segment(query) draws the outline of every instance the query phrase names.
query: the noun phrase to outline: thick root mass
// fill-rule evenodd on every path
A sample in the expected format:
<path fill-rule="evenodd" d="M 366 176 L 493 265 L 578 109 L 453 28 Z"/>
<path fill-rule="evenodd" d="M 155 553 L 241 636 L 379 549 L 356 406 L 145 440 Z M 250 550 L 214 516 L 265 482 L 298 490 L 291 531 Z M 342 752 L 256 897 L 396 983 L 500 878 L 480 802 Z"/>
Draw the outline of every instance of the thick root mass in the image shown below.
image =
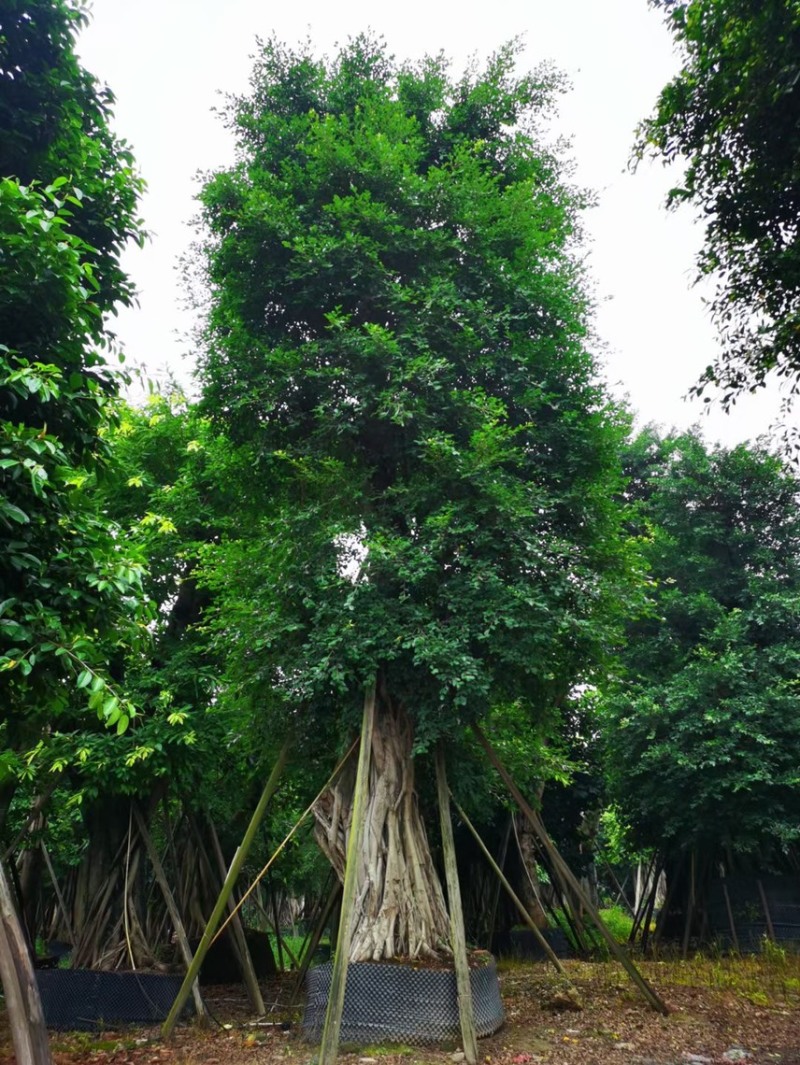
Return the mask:
<path fill-rule="evenodd" d="M 400 957 L 439 957 L 449 954 L 449 921 L 442 889 L 432 859 L 414 788 L 413 733 L 411 722 L 404 710 L 384 695 L 378 704 L 373 740 L 364 844 L 357 858 L 357 891 L 350 961 L 376 961 Z M 342 881 L 350 827 L 354 777 L 352 768 L 321 798 L 315 809 L 317 840 Z"/>

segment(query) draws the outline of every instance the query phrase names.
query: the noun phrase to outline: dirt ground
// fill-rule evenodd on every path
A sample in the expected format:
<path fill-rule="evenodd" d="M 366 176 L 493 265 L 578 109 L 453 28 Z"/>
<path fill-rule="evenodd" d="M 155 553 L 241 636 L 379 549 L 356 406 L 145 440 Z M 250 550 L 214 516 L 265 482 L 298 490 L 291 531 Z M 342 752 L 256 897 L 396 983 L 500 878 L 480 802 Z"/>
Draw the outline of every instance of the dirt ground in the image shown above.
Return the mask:
<path fill-rule="evenodd" d="M 752 1065 L 800 1065 L 800 958 L 757 959 L 646 962 L 641 969 L 671 1009 L 664 1018 L 646 1004 L 621 970 L 611 963 L 565 963 L 577 994 L 566 994 L 558 979 L 541 963 L 507 963 L 501 966 L 501 985 L 507 1020 L 497 1035 L 479 1042 L 480 1065 L 713 1065 L 739 1061 Z M 98 1034 L 51 1034 L 55 1065 L 309 1065 L 317 1050 L 302 1040 L 299 1011 L 287 1007 L 291 978 L 264 986 L 269 1015 L 254 1023 L 239 987 L 216 988 L 205 993 L 214 1021 L 204 1029 L 192 1023 L 182 1025 L 168 1044 L 160 1040 L 157 1030 L 140 1029 Z M 464 1060 L 456 1051 L 398 1047 L 371 1047 L 339 1056 L 343 1065 L 453 1065 Z M 5 1015 L 0 1011 L 0 1065 L 14 1063 Z"/>

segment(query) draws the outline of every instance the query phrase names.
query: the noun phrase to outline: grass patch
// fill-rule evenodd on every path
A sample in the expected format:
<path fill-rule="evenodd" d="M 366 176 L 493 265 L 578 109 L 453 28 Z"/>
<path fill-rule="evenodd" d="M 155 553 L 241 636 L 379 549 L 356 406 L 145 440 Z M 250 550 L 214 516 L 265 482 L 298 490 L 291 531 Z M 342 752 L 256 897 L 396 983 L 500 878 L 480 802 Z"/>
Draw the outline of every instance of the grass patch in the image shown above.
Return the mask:
<path fill-rule="evenodd" d="M 599 912 L 604 924 L 616 941 L 622 944 L 627 943 L 633 926 L 633 918 L 627 910 L 620 906 L 603 907 Z"/>
<path fill-rule="evenodd" d="M 305 941 L 303 936 L 287 934 L 287 935 L 281 934 L 281 943 L 283 947 L 283 952 L 284 968 L 289 969 L 294 968 L 293 958 L 299 960 Z M 279 961 L 278 941 L 273 931 L 269 931 L 268 934 L 273 956 L 277 964 Z"/>
<path fill-rule="evenodd" d="M 418 1048 L 402 1044 L 378 1044 L 359 1049 L 360 1056 L 373 1057 L 387 1056 L 391 1055 L 408 1056 L 419 1052 Z"/>
<path fill-rule="evenodd" d="M 642 967 L 650 970 L 656 983 L 713 990 L 733 994 L 757 1006 L 768 1008 L 800 1006 L 800 955 L 787 953 L 780 947 L 759 955 L 710 956 L 699 954 L 688 960 L 665 960 L 648 963 Z"/>

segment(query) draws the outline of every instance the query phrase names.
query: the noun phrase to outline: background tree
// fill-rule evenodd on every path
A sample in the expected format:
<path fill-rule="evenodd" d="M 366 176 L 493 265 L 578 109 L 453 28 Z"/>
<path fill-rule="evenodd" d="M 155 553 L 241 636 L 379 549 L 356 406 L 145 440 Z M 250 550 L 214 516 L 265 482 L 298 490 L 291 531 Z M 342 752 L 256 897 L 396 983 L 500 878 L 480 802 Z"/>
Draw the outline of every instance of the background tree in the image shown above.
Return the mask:
<path fill-rule="evenodd" d="M 622 569 L 613 494 L 619 433 L 585 344 L 588 304 L 574 251 L 583 197 L 567 184 L 562 163 L 537 132 L 561 84 L 550 71 L 515 77 L 513 45 L 456 81 L 442 56 L 399 66 L 380 42 L 360 37 L 329 62 L 269 41 L 257 57 L 250 94 L 231 101 L 226 116 L 237 141 L 238 163 L 208 179 L 201 196 L 204 239 L 200 269 L 210 290 L 201 362 L 204 407 L 251 455 L 247 493 L 259 521 L 207 552 L 206 580 L 214 593 L 218 639 L 225 644 L 229 684 L 268 713 L 275 729 L 299 727 L 309 743 L 324 740 L 357 722 L 364 683 L 378 678 L 378 712 L 368 816 L 372 849 L 358 858 L 366 896 L 353 938 L 353 959 L 436 954 L 449 938 L 443 899 L 418 811 L 412 755 L 504 702 L 520 704 L 532 716 L 545 714 L 594 663 L 606 635 L 611 576 Z M 322 845 L 341 871 L 352 781 L 347 773 L 317 811 Z"/>
<path fill-rule="evenodd" d="M 74 52 L 74 35 L 84 16 L 69 0 L 11 0 L 0 13 L 0 313 L 0 671 L 3 704 L 2 745 L 6 750 L 0 766 L 0 823 L 15 785 L 13 758 L 70 699 L 73 686 L 88 693 L 90 705 L 121 732 L 127 727 L 131 710 L 101 670 L 108 661 L 108 646 L 99 647 L 104 638 L 128 645 L 143 631 L 139 566 L 88 500 L 87 491 L 102 469 L 102 430 L 108 419 L 107 399 L 117 387 L 100 351 L 111 339 L 104 320 L 118 301 L 131 302 L 131 289 L 119 266 L 119 252 L 128 238 L 141 236 L 134 208 L 141 183 L 132 172 L 129 151 L 109 132 L 110 98 L 80 66 Z M 12 1032 L 20 1061 L 47 1060 L 47 1046 L 33 979 L 3 872 L 0 867 L 0 970 L 12 1012 Z"/>
<path fill-rule="evenodd" d="M 779 854 L 798 837 L 798 778 L 795 752 L 800 738 L 797 694 L 800 518 L 797 481 L 774 456 L 759 448 L 709 449 L 697 434 L 661 437 L 650 429 L 633 441 L 628 457 L 631 495 L 653 581 L 651 611 L 631 625 L 621 654 L 623 670 L 605 703 L 605 738 L 613 795 L 632 828 L 634 844 L 674 854 L 692 848 L 729 865 L 733 854 Z"/>
<path fill-rule="evenodd" d="M 761 387 L 770 373 L 787 378 L 796 394 L 800 370 L 798 219 L 800 215 L 800 13 L 796 4 L 775 0 L 753 3 L 748 0 L 650 0 L 662 11 L 679 48 L 683 63 L 681 71 L 661 92 L 654 115 L 641 126 L 638 152 L 653 152 L 668 162 L 685 161 L 683 180 L 668 195 L 671 207 L 688 201 L 696 207 L 705 223 L 705 243 L 698 262 L 699 276 L 712 278 L 718 286 L 710 306 L 723 346 L 719 359 L 705 371 L 697 387 L 701 393 L 711 382 L 721 387 L 724 406 L 731 406 L 739 393 Z"/>
<path fill-rule="evenodd" d="M 110 96 L 77 64 L 73 38 L 84 17 L 70 2 L 9 4 L 3 13 L 0 40 L 0 164 L 0 253 L 6 265 L 0 281 L 0 533 L 2 537 L 3 600 L 0 609 L 0 664 L 5 684 L 6 729 L 52 711 L 64 700 L 64 674 L 91 684 L 97 634 L 117 630 L 122 641 L 136 629 L 133 614 L 140 577 L 139 560 L 128 558 L 112 527 L 87 498 L 102 470 L 106 449 L 102 433 L 111 415 L 108 401 L 118 384 L 102 353 L 111 340 L 103 317 L 132 298 L 131 287 L 119 268 L 119 253 L 128 238 L 142 236 L 134 208 L 141 183 L 132 171 L 129 151 L 109 132 Z M 97 683 L 95 705 L 113 723 L 125 728 L 129 714 L 121 702 Z"/>

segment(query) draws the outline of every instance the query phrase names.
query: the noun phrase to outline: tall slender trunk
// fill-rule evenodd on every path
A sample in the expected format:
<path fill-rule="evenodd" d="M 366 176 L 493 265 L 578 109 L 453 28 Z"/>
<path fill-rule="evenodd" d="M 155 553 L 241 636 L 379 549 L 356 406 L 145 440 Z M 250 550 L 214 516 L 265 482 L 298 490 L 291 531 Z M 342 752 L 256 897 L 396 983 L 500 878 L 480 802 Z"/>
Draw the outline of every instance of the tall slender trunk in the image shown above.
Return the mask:
<path fill-rule="evenodd" d="M 372 746 L 372 756 L 364 845 L 358 857 L 358 888 L 350 960 L 359 961 L 449 955 L 449 922 L 442 888 L 433 863 L 414 788 L 413 727 L 406 709 L 383 691 L 379 696 Z M 315 807 L 317 841 L 343 881 L 347 839 L 349 834 L 354 777 L 353 769 L 343 774 Z"/>
<path fill-rule="evenodd" d="M 2 861 L 0 861 L 0 978 L 5 996 L 12 1039 L 18 1065 L 52 1065 L 47 1032 L 33 966 L 25 941 L 19 917 L 14 906 Z"/>

